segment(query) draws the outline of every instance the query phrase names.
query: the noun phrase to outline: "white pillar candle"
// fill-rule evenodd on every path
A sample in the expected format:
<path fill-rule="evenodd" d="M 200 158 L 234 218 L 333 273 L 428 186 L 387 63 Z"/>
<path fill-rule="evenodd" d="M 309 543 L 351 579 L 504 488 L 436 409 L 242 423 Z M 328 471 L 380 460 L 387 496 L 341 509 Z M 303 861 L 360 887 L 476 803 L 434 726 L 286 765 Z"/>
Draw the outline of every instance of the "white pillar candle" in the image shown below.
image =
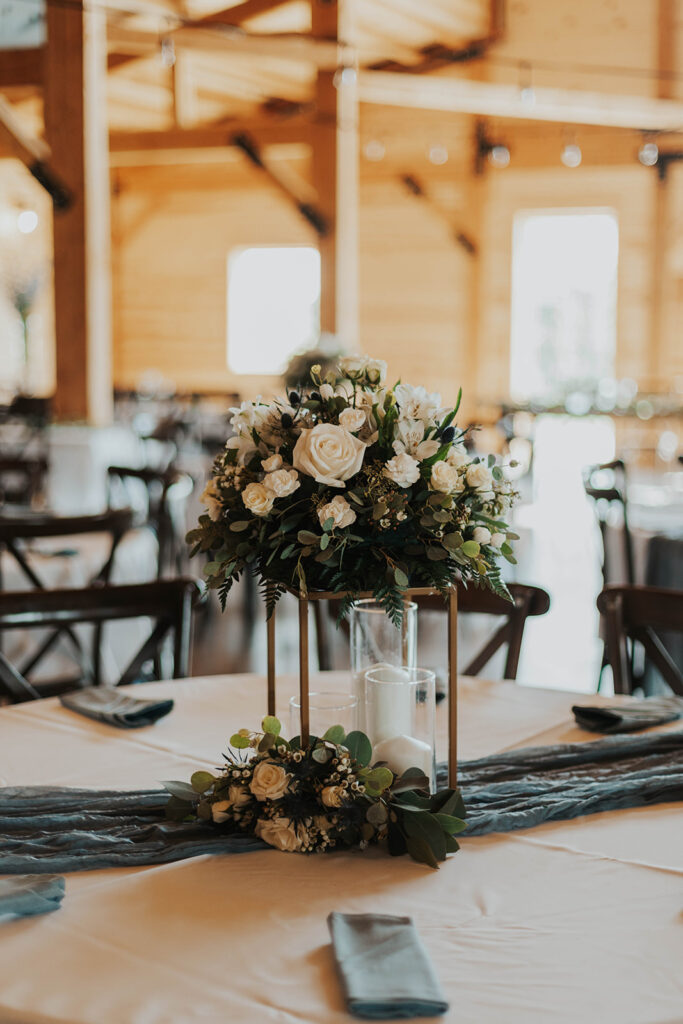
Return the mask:
<path fill-rule="evenodd" d="M 389 738 L 410 733 L 412 728 L 412 704 L 414 697 L 414 688 L 410 684 L 410 674 L 401 667 L 387 665 L 381 667 L 381 678 L 373 680 L 367 692 L 368 714 L 372 742 L 377 743 Z"/>
<path fill-rule="evenodd" d="M 399 777 L 409 768 L 420 768 L 427 778 L 432 781 L 433 756 L 432 749 L 429 744 L 407 734 L 399 734 L 375 744 L 373 750 L 373 761 L 385 761 L 390 769 Z"/>

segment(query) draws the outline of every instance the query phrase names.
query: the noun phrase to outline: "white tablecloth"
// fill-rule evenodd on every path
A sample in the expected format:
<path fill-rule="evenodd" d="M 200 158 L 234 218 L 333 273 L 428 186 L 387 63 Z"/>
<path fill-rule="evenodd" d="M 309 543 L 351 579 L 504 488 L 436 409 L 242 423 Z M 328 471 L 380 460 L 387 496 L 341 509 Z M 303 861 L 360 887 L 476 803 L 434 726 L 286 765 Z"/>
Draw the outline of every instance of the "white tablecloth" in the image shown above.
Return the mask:
<path fill-rule="evenodd" d="M 236 856 L 202 857 L 170 865 L 69 875 L 63 907 L 53 915 L 0 924 L 0 1021 L 15 1024 L 164 1024 L 274 1022 L 281 1024 L 339 1024 L 348 1020 L 332 960 L 325 918 L 330 911 L 412 914 L 452 1005 L 445 1020 L 462 1024 L 674 1024 L 683 1021 L 683 818 L 680 805 L 670 804 L 602 814 L 507 835 L 462 839 L 462 850 L 436 871 L 376 849 L 310 857 L 267 851 Z M 230 734 L 239 726 L 256 726 L 265 706 L 265 683 L 252 675 L 146 685 L 145 695 L 174 695 L 174 713 L 147 730 L 120 732 L 70 713 L 52 700 L 0 710 L 0 780 L 5 784 L 49 784 L 119 788 L 148 787 L 165 778 L 187 778 L 195 768 L 218 762 Z M 460 755 L 474 757 L 515 747 L 595 738 L 575 727 L 569 707 L 577 695 L 464 679 L 460 685 Z M 280 683 L 282 705 L 295 688 L 291 680 Z M 320 688 L 339 689 L 331 675 Z"/>

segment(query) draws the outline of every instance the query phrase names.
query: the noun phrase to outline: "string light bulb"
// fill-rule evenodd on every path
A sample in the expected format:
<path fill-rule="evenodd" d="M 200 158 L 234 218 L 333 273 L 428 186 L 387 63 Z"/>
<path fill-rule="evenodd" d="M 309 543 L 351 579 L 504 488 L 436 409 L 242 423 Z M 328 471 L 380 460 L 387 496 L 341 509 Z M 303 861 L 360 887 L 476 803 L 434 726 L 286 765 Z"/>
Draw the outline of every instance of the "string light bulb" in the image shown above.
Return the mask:
<path fill-rule="evenodd" d="M 448 151 L 444 145 L 434 145 L 430 147 L 428 154 L 428 158 L 431 163 L 438 166 L 445 164 L 448 160 Z"/>
<path fill-rule="evenodd" d="M 372 139 L 367 141 L 363 148 L 363 155 L 368 161 L 375 162 L 379 162 L 384 158 L 386 151 L 384 144 L 380 141 L 376 139 Z"/>
<path fill-rule="evenodd" d="M 574 143 L 570 143 L 565 146 L 561 154 L 561 161 L 565 167 L 572 168 L 576 168 L 581 164 L 582 158 L 582 153 L 580 147 Z"/>
<path fill-rule="evenodd" d="M 645 142 L 638 151 L 638 158 L 641 164 L 648 167 L 654 166 L 657 164 L 659 157 L 659 150 L 657 144 L 653 142 Z"/>
<path fill-rule="evenodd" d="M 32 210 L 22 210 L 17 217 L 17 227 L 20 233 L 25 234 L 30 234 L 37 228 L 39 219 L 37 213 Z"/>
<path fill-rule="evenodd" d="M 490 164 L 497 168 L 504 168 L 508 166 L 510 162 L 510 152 L 507 146 L 498 144 L 491 147 L 487 157 Z"/>

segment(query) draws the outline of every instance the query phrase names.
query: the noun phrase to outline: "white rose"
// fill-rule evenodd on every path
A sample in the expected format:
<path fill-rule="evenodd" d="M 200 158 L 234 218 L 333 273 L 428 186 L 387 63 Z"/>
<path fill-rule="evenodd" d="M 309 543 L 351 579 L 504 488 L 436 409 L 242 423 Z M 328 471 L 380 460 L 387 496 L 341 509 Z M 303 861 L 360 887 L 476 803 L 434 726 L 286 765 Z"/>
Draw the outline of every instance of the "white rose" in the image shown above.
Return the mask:
<path fill-rule="evenodd" d="M 330 517 L 334 520 L 334 527 L 343 528 L 352 524 L 357 518 L 356 513 L 343 496 L 337 495 L 334 499 L 320 508 L 317 515 L 322 526 Z"/>
<path fill-rule="evenodd" d="M 475 527 L 473 534 L 474 541 L 483 546 L 489 544 L 491 540 L 491 534 L 487 527 Z"/>
<path fill-rule="evenodd" d="M 387 364 L 385 361 L 376 359 L 368 359 L 366 366 L 366 373 L 369 381 L 374 384 L 383 384 L 386 378 L 387 368 Z"/>
<path fill-rule="evenodd" d="M 215 479 L 211 479 L 207 484 L 200 498 L 201 503 L 206 507 L 208 514 L 212 521 L 219 521 L 222 511 L 222 504 L 220 500 L 220 496 Z"/>
<path fill-rule="evenodd" d="M 251 801 L 251 797 L 249 791 L 243 786 L 233 784 L 229 787 L 228 794 L 228 800 L 233 809 L 238 810 L 245 806 Z"/>
<path fill-rule="evenodd" d="M 438 491 L 445 494 L 449 494 L 462 487 L 457 469 L 444 461 L 437 461 L 432 468 L 430 483 L 433 490 Z"/>
<path fill-rule="evenodd" d="M 255 515 L 260 517 L 267 516 L 272 508 L 274 500 L 274 493 L 260 483 L 252 482 L 246 486 L 242 494 L 242 499 L 246 508 Z"/>
<path fill-rule="evenodd" d="M 287 792 L 291 775 L 285 771 L 283 767 L 265 759 L 259 763 L 254 770 L 249 787 L 253 795 L 260 801 L 279 799 Z"/>
<path fill-rule="evenodd" d="M 283 458 L 278 454 L 274 454 L 269 457 L 261 461 L 261 465 L 264 471 L 270 473 L 281 469 L 283 465 Z"/>
<path fill-rule="evenodd" d="M 302 843 L 296 831 L 285 817 L 276 817 L 271 819 L 259 819 L 256 823 L 254 829 L 256 835 L 269 845 L 286 852 L 296 852 L 301 849 Z"/>
<path fill-rule="evenodd" d="M 323 383 L 320 387 L 319 392 L 323 400 L 327 401 L 334 396 L 334 388 L 328 383 Z"/>
<path fill-rule="evenodd" d="M 446 461 L 451 465 L 457 468 L 463 467 L 467 461 L 467 454 L 464 448 L 459 445 L 454 445 L 449 452 Z"/>
<path fill-rule="evenodd" d="M 400 487 L 405 488 L 416 482 L 420 477 L 419 463 L 411 456 L 404 452 L 395 456 L 386 463 L 384 470 L 384 475 L 399 485 Z"/>
<path fill-rule="evenodd" d="M 340 361 L 339 365 L 342 372 L 352 377 L 359 377 L 364 371 L 368 361 L 366 355 L 354 355 L 343 357 Z"/>
<path fill-rule="evenodd" d="M 490 542 L 491 546 L 495 548 L 500 548 L 506 541 L 506 536 L 504 533 L 496 532 L 491 535 Z"/>
<path fill-rule="evenodd" d="M 285 497 L 291 494 L 299 488 L 300 484 L 296 470 L 283 469 L 279 469 L 267 474 L 263 481 L 263 485 L 277 498 Z"/>
<path fill-rule="evenodd" d="M 339 424 L 347 430 L 352 433 L 360 430 L 366 424 L 366 415 L 365 410 L 348 407 L 341 412 L 339 416 Z"/>
<path fill-rule="evenodd" d="M 482 491 L 486 491 L 490 490 L 492 482 L 492 473 L 484 463 L 473 463 L 469 465 L 466 474 L 467 484 L 473 488 Z"/>
<path fill-rule="evenodd" d="M 328 786 L 323 788 L 321 795 L 322 802 L 325 806 L 335 808 L 341 807 L 344 801 L 345 791 L 341 786 Z"/>
<path fill-rule="evenodd" d="M 212 818 L 215 823 L 223 823 L 231 819 L 232 815 L 228 812 L 231 806 L 231 802 L 228 800 L 216 801 L 211 806 L 211 812 Z"/>
<path fill-rule="evenodd" d="M 293 454 L 293 463 L 296 469 L 312 477 L 318 482 L 334 487 L 344 487 L 344 482 L 360 471 L 365 451 L 365 445 L 342 426 L 324 423 L 320 423 L 301 434 L 296 443 Z"/>

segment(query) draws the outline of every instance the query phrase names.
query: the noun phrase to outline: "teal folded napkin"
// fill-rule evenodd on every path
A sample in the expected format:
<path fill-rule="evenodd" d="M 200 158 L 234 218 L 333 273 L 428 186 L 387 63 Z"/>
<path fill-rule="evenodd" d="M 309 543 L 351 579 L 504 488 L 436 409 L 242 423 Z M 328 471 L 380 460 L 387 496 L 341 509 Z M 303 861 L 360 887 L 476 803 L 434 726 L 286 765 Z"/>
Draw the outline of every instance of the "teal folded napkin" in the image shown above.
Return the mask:
<path fill-rule="evenodd" d="M 121 692 L 114 687 L 100 686 L 86 688 L 60 696 L 61 703 L 69 709 L 101 722 L 121 728 L 137 728 L 151 725 L 171 711 L 174 704 L 172 699 L 158 700 L 147 700 L 135 698 Z"/>
<path fill-rule="evenodd" d="M 333 912 L 327 918 L 337 965 L 342 981 L 349 1011 L 356 1017 L 378 1020 L 442 1015 L 447 1012 L 448 1007 L 429 958 L 411 918 L 376 914 L 345 914 Z"/>
<path fill-rule="evenodd" d="M 10 878 L 0 879 L 0 919 L 38 915 L 59 909 L 65 891 L 65 882 L 63 877 L 56 875 L 18 875 Z"/>
<path fill-rule="evenodd" d="M 667 723 L 683 717 L 683 698 L 675 696 L 651 697 L 639 700 L 633 700 L 623 705 L 595 706 L 573 706 L 572 710 L 578 725 L 587 730 L 606 734 L 636 731 Z"/>

